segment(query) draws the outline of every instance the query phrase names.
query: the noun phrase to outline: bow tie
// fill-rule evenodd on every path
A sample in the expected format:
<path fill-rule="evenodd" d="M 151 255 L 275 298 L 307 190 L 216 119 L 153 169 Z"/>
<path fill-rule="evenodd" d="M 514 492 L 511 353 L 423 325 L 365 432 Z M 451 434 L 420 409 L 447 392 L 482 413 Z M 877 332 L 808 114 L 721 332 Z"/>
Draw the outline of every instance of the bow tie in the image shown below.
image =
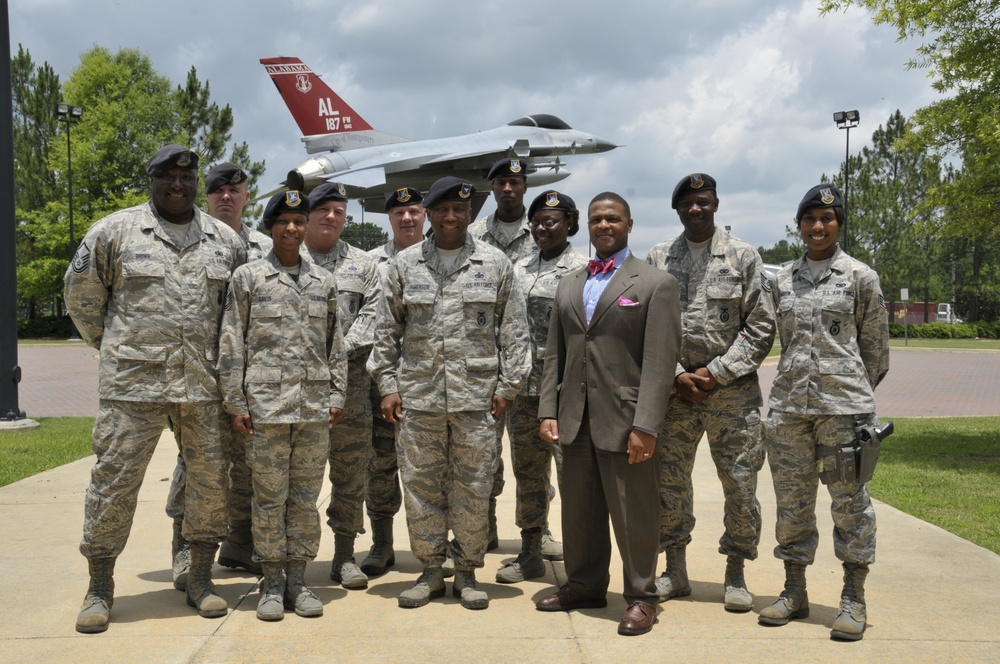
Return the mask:
<path fill-rule="evenodd" d="M 588 266 L 589 274 L 593 276 L 600 272 L 603 274 L 613 270 L 615 265 L 615 259 L 612 257 L 604 261 L 597 259 L 593 259 L 589 261 Z"/>

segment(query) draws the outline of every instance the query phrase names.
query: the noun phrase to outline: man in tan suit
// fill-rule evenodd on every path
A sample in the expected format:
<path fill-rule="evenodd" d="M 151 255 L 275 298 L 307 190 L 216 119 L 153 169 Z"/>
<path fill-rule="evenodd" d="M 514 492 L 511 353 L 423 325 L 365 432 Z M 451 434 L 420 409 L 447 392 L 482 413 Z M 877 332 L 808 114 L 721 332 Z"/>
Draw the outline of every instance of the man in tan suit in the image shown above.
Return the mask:
<path fill-rule="evenodd" d="M 607 192 L 594 197 L 588 209 L 588 227 L 597 258 L 586 268 L 564 278 L 557 290 L 549 331 L 539 404 L 540 436 L 546 441 L 563 444 L 564 463 L 561 485 L 566 585 L 535 603 L 539 611 L 559 611 L 606 606 L 611 550 L 609 516 L 623 561 L 625 581 L 624 596 L 628 604 L 617 633 L 631 636 L 649 632 L 655 619 L 658 598 L 655 587 L 659 513 L 659 465 L 653 461 L 657 434 L 667 409 L 681 336 L 680 304 L 676 279 L 665 272 L 653 269 L 630 254 L 627 244 L 633 223 L 627 202 L 618 194 Z"/>

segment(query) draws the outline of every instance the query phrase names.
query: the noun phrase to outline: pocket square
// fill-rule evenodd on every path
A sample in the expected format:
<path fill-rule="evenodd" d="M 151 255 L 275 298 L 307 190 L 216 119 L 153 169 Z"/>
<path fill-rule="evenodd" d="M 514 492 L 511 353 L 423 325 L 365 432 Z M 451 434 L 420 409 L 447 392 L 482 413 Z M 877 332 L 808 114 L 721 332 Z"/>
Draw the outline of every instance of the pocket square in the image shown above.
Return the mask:
<path fill-rule="evenodd" d="M 639 302 L 632 301 L 632 300 L 624 296 L 620 296 L 617 304 L 621 307 L 637 307 L 641 306 Z"/>

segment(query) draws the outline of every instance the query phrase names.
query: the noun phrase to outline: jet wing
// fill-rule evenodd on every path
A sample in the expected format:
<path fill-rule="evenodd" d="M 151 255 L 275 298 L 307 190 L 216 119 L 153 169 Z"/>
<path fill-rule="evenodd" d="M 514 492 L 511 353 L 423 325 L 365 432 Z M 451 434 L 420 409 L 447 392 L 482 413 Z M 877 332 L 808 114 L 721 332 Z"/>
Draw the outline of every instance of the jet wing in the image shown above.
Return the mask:
<path fill-rule="evenodd" d="M 372 167 L 334 174 L 329 179 L 338 181 L 348 186 L 358 187 L 366 189 L 379 186 L 386 183 L 386 175 L 384 167 Z"/>

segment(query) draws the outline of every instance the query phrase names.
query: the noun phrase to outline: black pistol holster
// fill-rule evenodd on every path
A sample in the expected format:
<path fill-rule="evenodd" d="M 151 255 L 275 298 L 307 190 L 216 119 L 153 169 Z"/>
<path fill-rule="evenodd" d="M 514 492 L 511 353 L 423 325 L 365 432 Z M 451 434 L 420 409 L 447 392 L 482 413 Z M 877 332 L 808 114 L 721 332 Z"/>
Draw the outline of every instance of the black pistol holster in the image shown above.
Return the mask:
<path fill-rule="evenodd" d="M 857 483 L 864 484 L 871 480 L 880 454 L 881 442 L 893 433 L 893 423 L 888 421 L 878 426 L 867 424 L 867 417 L 859 416 L 854 439 L 838 447 L 820 447 L 817 452 L 818 456 L 818 474 L 823 485 L 835 482 Z"/>

